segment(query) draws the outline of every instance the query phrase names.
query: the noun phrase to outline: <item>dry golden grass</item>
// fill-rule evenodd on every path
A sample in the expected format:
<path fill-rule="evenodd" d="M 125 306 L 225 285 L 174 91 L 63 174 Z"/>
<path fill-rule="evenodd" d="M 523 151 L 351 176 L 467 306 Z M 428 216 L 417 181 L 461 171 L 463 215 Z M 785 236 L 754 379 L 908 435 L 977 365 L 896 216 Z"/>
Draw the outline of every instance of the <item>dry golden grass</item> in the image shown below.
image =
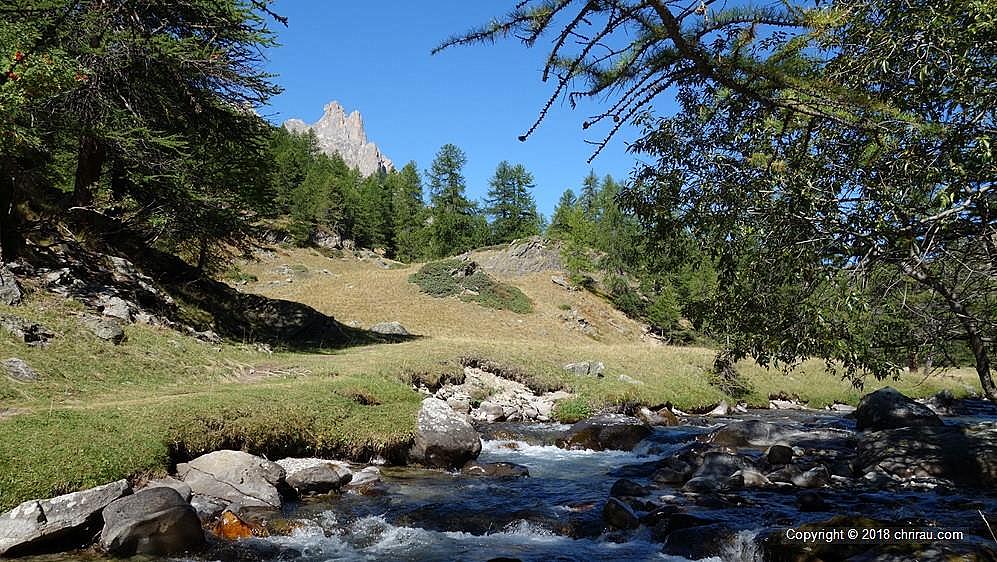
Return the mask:
<path fill-rule="evenodd" d="M 382 270 L 370 261 L 347 258 L 328 258 L 313 250 L 279 249 L 273 257 L 241 265 L 243 270 L 260 278 L 244 288 L 267 296 L 304 302 L 345 322 L 367 327 L 377 322 L 397 320 L 422 339 L 401 344 L 351 349 L 318 359 L 321 365 L 338 373 L 395 375 L 431 370 L 465 355 L 475 355 L 523 368 L 546 384 L 562 386 L 576 392 L 596 406 L 630 400 L 656 404 L 669 401 L 683 408 L 701 408 L 728 398 L 707 382 L 715 351 L 706 348 L 666 346 L 642 335 L 644 328 L 595 295 L 584 291 L 569 291 L 551 282 L 551 273 L 510 276 L 492 275 L 502 282 L 518 287 L 534 302 L 534 313 L 520 314 L 490 309 L 454 298 L 439 299 L 423 294 L 407 279 L 419 264 L 402 269 Z M 744 398 L 750 405 L 767 406 L 769 397 L 781 394 L 798 397 L 818 408 L 837 401 L 855 403 L 863 393 L 889 383 L 912 395 L 925 396 L 947 387 L 960 395 L 980 389 L 974 373 L 969 369 L 951 370 L 928 377 L 908 374 L 898 381 L 867 381 L 864 390 L 857 390 L 851 383 L 826 372 L 822 362 L 808 362 L 789 372 L 764 369 L 749 361 L 737 365 L 752 391 Z M 566 363 L 586 360 L 601 361 L 607 366 L 606 376 L 600 380 L 567 376 L 561 367 Z M 592 324 L 596 330 L 594 338 L 573 327 L 564 304 Z M 308 271 L 290 276 L 276 273 L 283 266 Z M 636 384 L 620 380 L 621 374 L 636 380 Z"/>

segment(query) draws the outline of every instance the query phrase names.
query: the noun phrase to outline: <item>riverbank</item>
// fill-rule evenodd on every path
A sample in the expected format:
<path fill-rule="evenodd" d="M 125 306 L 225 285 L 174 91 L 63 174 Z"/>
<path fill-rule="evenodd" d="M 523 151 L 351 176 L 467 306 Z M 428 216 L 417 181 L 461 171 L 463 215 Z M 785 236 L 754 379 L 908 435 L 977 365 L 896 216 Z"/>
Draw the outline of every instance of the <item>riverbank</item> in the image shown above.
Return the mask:
<path fill-rule="evenodd" d="M 40 502 L 50 517 L 38 534 L 55 533 L 44 527 L 65 523 L 54 506 L 62 504 L 94 515 L 89 534 L 76 535 L 82 546 L 100 530 L 100 547 L 33 559 L 38 562 L 101 558 L 100 552 L 129 555 L 136 544 L 154 560 L 170 560 L 162 555 L 189 551 L 187 560 L 300 561 L 391 559 L 419 560 L 543 560 L 552 559 L 756 562 L 792 560 L 992 560 L 997 553 L 985 521 L 997 514 L 997 498 L 991 490 L 997 479 L 997 408 L 987 402 L 948 400 L 931 403 L 943 416 L 889 389 L 865 397 L 854 415 L 813 410 L 755 410 L 724 416 L 686 416 L 654 426 L 624 415 L 602 416 L 575 424 L 507 422 L 477 424 L 472 461 L 459 460 L 448 470 L 310 459 L 281 459 L 276 463 L 238 451 L 219 451 L 176 466 L 175 478 L 151 482 L 115 482 L 79 495 Z M 32 502 L 0 522 L 0 552 L 28 552 L 15 539 L 37 523 L 23 512 Z M 847 531 L 876 533 L 877 540 L 804 542 L 793 538 L 802 533 L 843 533 Z M 440 400 L 424 399 L 417 431 L 423 438 L 441 428 L 426 416 Z M 171 509 L 189 519 L 193 528 L 183 528 L 158 505 L 171 496 Z M 440 415 L 469 430 L 460 413 L 444 404 Z M 919 533 L 917 541 L 891 535 L 899 529 Z M 63 551 L 71 546 L 64 540 L 56 545 Z"/>
<path fill-rule="evenodd" d="M 0 307 L 0 313 L 43 325 L 55 335 L 45 347 L 31 347 L 6 336 L 0 340 L 0 358 L 22 358 L 39 376 L 27 382 L 0 375 L 0 510 L 29 499 L 52 496 L 118 479 L 165 473 L 174 463 L 218 448 L 233 447 L 260 453 L 326 454 L 358 460 L 391 455 L 411 441 L 421 395 L 417 387 L 432 387 L 461 374 L 467 359 L 487 360 L 524 376 L 524 381 L 537 388 L 564 389 L 574 395 L 553 413 L 555 418 L 575 419 L 622 404 L 658 405 L 668 402 L 685 411 L 705 410 L 722 401 L 737 402 L 708 383 L 713 354 L 709 349 L 661 346 L 637 342 L 602 343 L 587 338 L 545 341 L 524 328 L 520 337 L 487 338 L 476 332 L 466 337 L 429 333 L 408 342 L 357 347 L 334 351 L 286 352 L 248 344 L 208 342 L 165 328 L 136 324 L 125 326 L 127 340 L 119 345 L 93 337 L 79 322 L 85 312 L 82 305 L 55 295 L 37 291 L 18 307 Z M 787 374 L 746 363 L 738 366 L 751 391 L 744 399 L 751 406 L 767 406 L 770 395 L 793 397 L 818 409 L 834 402 L 855 404 L 862 392 L 824 372 L 821 364 L 807 364 Z M 918 375 L 892 383 L 911 396 L 928 396 L 946 388 L 959 397 L 978 385 L 971 371 L 959 369 L 926 379 Z M 602 377 L 582 375 L 564 370 L 566 364 L 586 361 L 603 363 Z M 429 300 L 418 306 L 476 307 L 467 303 Z M 499 324 L 509 313 L 491 311 Z M 882 385 L 871 381 L 866 390 Z"/>

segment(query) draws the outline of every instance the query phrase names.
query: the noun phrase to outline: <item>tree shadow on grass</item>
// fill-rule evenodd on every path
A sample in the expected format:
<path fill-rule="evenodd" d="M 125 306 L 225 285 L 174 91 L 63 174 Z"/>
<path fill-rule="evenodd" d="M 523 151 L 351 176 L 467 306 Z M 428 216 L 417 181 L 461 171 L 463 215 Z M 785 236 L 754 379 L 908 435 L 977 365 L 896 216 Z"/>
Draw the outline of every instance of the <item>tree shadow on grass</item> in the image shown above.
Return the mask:
<path fill-rule="evenodd" d="M 202 311 L 211 317 L 211 327 L 223 337 L 244 342 L 262 343 L 294 351 L 311 352 L 365 345 L 402 342 L 417 339 L 421 336 L 382 334 L 348 326 L 306 304 L 240 292 L 226 284 L 211 278 L 202 271 L 173 255 L 151 247 L 138 235 L 111 219 L 87 212 L 85 217 L 79 221 L 88 232 L 88 245 L 100 247 L 98 251 L 88 249 L 73 241 L 74 250 L 47 257 L 51 261 L 61 261 L 56 266 L 63 267 L 68 259 L 78 261 L 76 275 L 91 276 L 86 281 L 97 289 L 117 282 L 109 271 L 87 265 L 106 257 L 100 253 L 123 256 L 175 299 Z M 160 306 L 158 311 L 174 320 L 181 314 L 178 306 Z"/>

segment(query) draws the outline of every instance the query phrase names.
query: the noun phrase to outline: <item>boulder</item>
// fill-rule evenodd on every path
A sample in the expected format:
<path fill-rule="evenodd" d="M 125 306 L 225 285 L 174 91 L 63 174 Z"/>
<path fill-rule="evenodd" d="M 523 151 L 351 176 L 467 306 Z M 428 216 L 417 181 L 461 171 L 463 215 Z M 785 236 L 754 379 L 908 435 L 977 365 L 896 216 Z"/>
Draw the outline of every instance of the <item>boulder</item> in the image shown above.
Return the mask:
<path fill-rule="evenodd" d="M 32 500 L 21 504 L 10 511 L 0 515 L 0 557 L 14 557 L 57 547 L 64 550 L 83 545 L 100 527 L 100 511 L 129 491 L 128 481 L 120 480 L 109 484 L 44 500 Z"/>
<path fill-rule="evenodd" d="M 636 418 L 619 414 L 604 414 L 575 423 L 558 443 L 561 447 L 571 449 L 611 450 L 631 450 L 652 432 L 651 427 Z"/>
<path fill-rule="evenodd" d="M 202 505 L 236 506 L 240 508 L 256 508 L 281 509 L 281 498 L 277 487 L 282 485 L 285 474 L 284 469 L 276 463 L 241 451 L 224 450 L 206 454 L 187 463 L 177 464 L 177 474 L 180 479 L 191 487 L 194 496 L 204 498 Z"/>
<path fill-rule="evenodd" d="M 973 487 L 991 487 L 997 484 L 997 430 L 984 426 L 907 427 L 863 434 L 858 443 L 855 465 L 858 473 L 865 474 L 867 479 L 874 480 L 879 473 L 903 479 L 918 477 L 944 478 L 957 484 Z"/>
<path fill-rule="evenodd" d="M 794 452 L 792 448 L 786 445 L 776 444 L 769 447 L 766 453 L 766 458 L 771 465 L 783 465 L 790 464 L 793 459 Z"/>
<path fill-rule="evenodd" d="M 23 292 L 21 287 L 13 273 L 4 265 L 0 267 L 0 303 L 9 306 L 15 306 L 20 304 L 23 299 Z"/>
<path fill-rule="evenodd" d="M 891 387 L 886 387 L 866 395 L 862 398 L 855 413 L 856 424 L 859 431 L 876 431 L 906 427 L 932 427 L 944 425 L 943 421 L 928 407 L 913 400 Z"/>
<path fill-rule="evenodd" d="M 564 365 L 563 369 L 569 373 L 578 376 L 583 376 L 602 377 L 606 368 L 602 362 L 586 361 L 581 362 L 577 362 Z"/>
<path fill-rule="evenodd" d="M 323 494 L 340 488 L 352 479 L 353 474 L 349 467 L 346 463 L 314 458 L 286 458 L 276 462 L 285 470 L 285 483 L 299 495 L 316 494 Z"/>
<path fill-rule="evenodd" d="M 476 420 L 492 423 L 506 419 L 506 414 L 505 409 L 503 406 L 487 401 L 486 402 L 482 402 L 478 408 L 474 410 L 472 417 Z"/>
<path fill-rule="evenodd" d="M 119 344 L 125 340 L 125 333 L 121 326 L 117 321 L 110 318 L 104 318 L 93 316 L 86 316 L 81 319 L 81 324 L 94 335 L 103 340 L 109 341 L 115 345 Z"/>
<path fill-rule="evenodd" d="M 678 425 L 677 416 L 665 407 L 657 412 L 655 412 L 646 407 L 642 407 L 638 410 L 637 417 L 649 425 L 654 426 L 673 426 Z"/>
<path fill-rule="evenodd" d="M 433 397 L 424 398 L 418 417 L 416 432 L 413 445 L 409 452 L 409 461 L 427 466 L 443 468 L 457 468 L 478 457 L 481 450 L 481 440 L 476 430 L 465 417 L 457 413 L 444 401 Z"/>
<path fill-rule="evenodd" d="M 135 321 L 131 310 L 139 308 L 117 296 L 99 295 L 97 304 L 104 316 L 117 319 L 129 324 Z"/>
<path fill-rule="evenodd" d="M 463 467 L 461 472 L 466 475 L 475 476 L 480 476 L 496 478 L 517 478 L 529 476 L 529 469 L 521 465 L 506 462 L 480 463 L 476 461 L 470 461 Z"/>
<path fill-rule="evenodd" d="M 610 490 L 610 497 L 641 497 L 648 496 L 650 493 L 648 489 L 632 480 L 623 478 L 614 483 Z"/>
<path fill-rule="evenodd" d="M 713 444 L 731 447 L 765 447 L 777 444 L 788 444 L 792 438 L 800 435 L 800 431 L 771 423 L 757 420 L 746 420 L 728 424 L 708 436 L 707 440 Z"/>
<path fill-rule="evenodd" d="M 610 497 L 603 509 L 603 518 L 606 523 L 613 527 L 620 529 L 634 529 L 638 527 L 640 523 L 639 519 L 635 512 L 625 503 L 614 497 Z"/>
<path fill-rule="evenodd" d="M 100 535 L 99 545 L 105 551 L 116 556 L 130 556 L 136 554 L 161 555 L 171 555 L 193 550 L 204 545 L 205 540 L 199 519 L 195 511 L 177 491 L 169 487 L 154 487 L 114 501 L 103 510 L 104 525 Z"/>
<path fill-rule="evenodd" d="M 830 482 L 830 475 L 826 467 L 822 466 L 818 466 L 810 469 L 798 475 L 792 477 L 791 481 L 795 486 L 803 488 L 815 488 L 823 486 Z"/>
<path fill-rule="evenodd" d="M 717 480 L 722 480 L 728 478 L 736 472 L 747 468 L 751 468 L 751 463 L 743 457 L 723 452 L 715 452 L 707 452 L 703 457 L 702 463 L 692 476 L 694 477 L 709 478 Z"/>
<path fill-rule="evenodd" d="M 411 335 L 409 331 L 397 321 L 393 321 L 391 322 L 384 322 L 373 325 L 370 329 L 371 332 L 377 333 L 385 335 L 406 336 Z"/>
<path fill-rule="evenodd" d="M 163 479 L 149 480 L 143 489 L 164 488 L 169 488 L 174 490 L 179 493 L 181 497 L 183 497 L 185 502 L 190 502 L 192 495 L 191 487 L 185 483 L 172 477 L 161 478 Z"/>
<path fill-rule="evenodd" d="M 0 365 L 6 373 L 8 377 L 14 380 L 22 382 L 30 382 L 37 381 L 40 377 L 39 373 L 33 369 L 24 361 L 18 358 L 10 358 L 0 363 Z"/>
<path fill-rule="evenodd" d="M 345 485 L 345 487 L 363 494 L 365 488 L 375 486 L 381 482 L 381 476 L 380 469 L 376 466 L 368 466 L 354 473 L 350 482 Z"/>
<path fill-rule="evenodd" d="M 725 416 L 729 415 L 730 411 L 730 407 L 728 403 L 723 399 L 717 406 L 705 414 L 707 416 Z"/>
<path fill-rule="evenodd" d="M 0 315 L 0 327 L 3 331 L 12 336 L 16 339 L 30 346 L 43 346 L 47 344 L 50 339 L 55 336 L 52 332 L 39 324 L 30 322 L 17 316 L 9 315 Z"/>
<path fill-rule="evenodd" d="M 210 527 L 211 531 L 215 536 L 232 541 L 240 539 L 244 539 L 259 535 L 264 537 L 265 533 L 261 526 L 253 523 L 242 518 L 237 514 L 227 509 L 222 512 L 217 521 Z"/>
<path fill-rule="evenodd" d="M 717 556 L 722 553 L 724 547 L 730 543 L 734 532 L 729 526 L 720 523 L 677 529 L 669 533 L 665 542 L 662 552 L 673 556 L 678 556 L 692 560 L 698 560 Z"/>

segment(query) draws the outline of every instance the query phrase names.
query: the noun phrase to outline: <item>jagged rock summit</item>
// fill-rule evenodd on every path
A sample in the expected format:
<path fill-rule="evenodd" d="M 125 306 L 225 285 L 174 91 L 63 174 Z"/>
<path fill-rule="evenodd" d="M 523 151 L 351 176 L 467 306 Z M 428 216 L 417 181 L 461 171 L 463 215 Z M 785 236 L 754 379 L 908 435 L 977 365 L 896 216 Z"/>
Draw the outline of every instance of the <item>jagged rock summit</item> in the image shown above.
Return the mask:
<path fill-rule="evenodd" d="M 393 169 L 393 163 L 381 153 L 378 147 L 367 139 L 361 114 L 355 110 L 347 116 L 343 107 L 335 100 L 325 106 L 323 115 L 316 123 L 309 125 L 299 119 L 289 119 L 284 124 L 285 128 L 293 132 L 314 131 L 322 151 L 329 155 L 337 154 L 350 166 L 360 171 L 365 177 L 380 172 L 386 172 Z"/>

